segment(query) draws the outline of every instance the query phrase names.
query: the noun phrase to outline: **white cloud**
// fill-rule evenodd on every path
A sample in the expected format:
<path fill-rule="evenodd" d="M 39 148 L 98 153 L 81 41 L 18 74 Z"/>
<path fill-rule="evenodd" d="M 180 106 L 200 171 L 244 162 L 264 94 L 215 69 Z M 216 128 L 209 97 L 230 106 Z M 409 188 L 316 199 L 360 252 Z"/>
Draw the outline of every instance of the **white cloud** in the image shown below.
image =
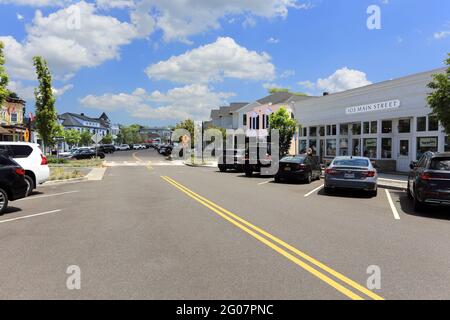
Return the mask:
<path fill-rule="evenodd" d="M 5 52 L 8 71 L 13 78 L 30 79 L 35 79 L 34 69 L 32 65 L 32 56 L 37 55 L 45 57 L 49 63 L 50 67 L 57 78 L 69 77 L 82 67 L 95 67 L 108 60 L 120 58 L 119 50 L 120 46 L 130 43 L 133 38 L 137 36 L 137 32 L 133 25 L 121 22 L 114 17 L 98 15 L 94 5 L 82 1 L 65 9 L 61 9 L 45 17 L 38 9 L 31 25 L 27 27 L 27 37 L 22 43 L 9 36 L 0 38 L 5 44 Z M 79 11 L 79 29 L 73 27 L 69 24 Z"/>
<path fill-rule="evenodd" d="M 224 0 L 190 0 L 178 1 L 156 0 L 142 0 L 142 3 L 148 4 L 149 10 L 140 14 L 146 14 L 153 10 L 157 12 L 157 27 L 163 31 L 165 41 L 179 40 L 187 42 L 190 36 L 208 31 L 208 30 L 220 28 L 220 19 L 226 17 L 237 15 L 245 15 L 244 26 L 252 26 L 255 22 L 253 16 L 265 18 L 286 17 L 289 9 L 309 9 L 312 5 L 299 3 L 299 0 Z M 226 21 L 234 21 L 232 16 Z"/>
<path fill-rule="evenodd" d="M 97 0 L 96 3 L 99 8 L 104 9 L 113 9 L 111 8 L 118 9 L 116 8 L 121 9 L 134 7 L 135 4 L 133 0 Z"/>
<path fill-rule="evenodd" d="M 273 38 L 275 37 L 270 37 L 266 42 L 270 44 L 275 44 L 279 43 L 279 39 Z"/>
<path fill-rule="evenodd" d="M 35 98 L 34 93 L 35 86 L 28 86 L 24 85 L 21 81 L 10 81 L 8 85 L 8 89 L 18 94 L 18 96 L 25 100 L 26 101 L 30 101 L 30 100 L 34 101 Z M 53 87 L 52 90 L 55 97 L 59 97 L 74 87 L 72 84 L 67 84 L 60 88 L 57 88 Z"/>
<path fill-rule="evenodd" d="M 137 88 L 133 93 L 106 94 L 99 96 L 89 95 L 79 100 L 86 107 L 98 109 L 105 111 L 111 111 L 126 110 L 133 118 L 148 119 L 171 120 L 180 120 L 188 118 L 192 118 L 196 120 L 203 120 L 207 118 L 211 109 L 224 104 L 228 98 L 234 96 L 234 93 L 217 92 L 213 92 L 208 86 L 197 84 L 172 89 L 164 93 L 157 91 L 148 94 L 145 89 Z"/>
<path fill-rule="evenodd" d="M 438 40 L 446 38 L 450 36 L 450 31 L 439 31 L 441 32 L 437 32 L 434 34 L 434 38 Z"/>
<path fill-rule="evenodd" d="M 372 82 L 368 80 L 365 73 L 361 71 L 350 69 L 346 67 L 339 69 L 329 77 L 322 79 L 318 79 L 315 83 L 310 81 L 304 81 L 297 83 L 302 87 L 309 89 L 314 89 L 319 91 L 323 91 L 331 93 L 341 92 L 344 91 L 372 84 Z"/>
<path fill-rule="evenodd" d="M 0 4 L 11 4 L 36 7 L 55 6 L 53 7 L 58 6 L 58 7 L 62 6 L 71 2 L 70 0 L 0 0 Z"/>
<path fill-rule="evenodd" d="M 245 80 L 270 80 L 274 77 L 275 71 L 274 65 L 270 62 L 271 58 L 267 53 L 259 53 L 252 51 L 240 46 L 231 38 L 218 38 L 216 42 L 199 47 L 178 56 L 173 56 L 169 59 L 149 66 L 146 70 L 147 75 L 152 79 L 161 80 L 167 80 L 182 83 L 207 83 L 213 81 L 220 81 L 226 78 L 231 78 Z"/>
<path fill-rule="evenodd" d="M 17 20 L 21 21 L 24 20 L 24 16 L 18 13 L 16 15 Z"/>

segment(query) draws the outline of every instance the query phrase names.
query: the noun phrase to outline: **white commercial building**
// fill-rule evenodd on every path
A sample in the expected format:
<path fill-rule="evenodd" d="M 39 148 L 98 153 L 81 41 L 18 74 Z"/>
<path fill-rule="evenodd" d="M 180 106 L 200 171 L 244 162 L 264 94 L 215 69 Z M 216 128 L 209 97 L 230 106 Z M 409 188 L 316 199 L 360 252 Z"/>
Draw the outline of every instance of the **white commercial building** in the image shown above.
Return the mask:
<path fill-rule="evenodd" d="M 325 162 L 330 161 L 338 155 L 368 156 L 384 171 L 397 171 L 404 172 L 408 171 L 411 161 L 416 160 L 426 151 L 450 151 L 449 137 L 445 135 L 443 128 L 439 124 L 437 118 L 431 114 L 431 110 L 427 103 L 427 96 L 431 91 L 426 85 L 432 81 L 432 74 L 443 73 L 447 70 L 442 68 L 375 84 L 347 91 L 295 102 L 294 112 L 300 125 L 299 130 L 298 153 L 304 152 L 310 147 Z"/>

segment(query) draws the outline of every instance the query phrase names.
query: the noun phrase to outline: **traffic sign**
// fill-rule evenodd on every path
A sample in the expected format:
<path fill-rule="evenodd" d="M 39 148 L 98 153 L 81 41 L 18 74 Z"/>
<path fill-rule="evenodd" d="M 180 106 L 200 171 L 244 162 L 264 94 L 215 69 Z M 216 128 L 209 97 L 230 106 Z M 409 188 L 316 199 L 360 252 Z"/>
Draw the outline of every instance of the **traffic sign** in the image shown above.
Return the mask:
<path fill-rule="evenodd" d="M 91 138 L 94 143 L 97 144 L 103 139 L 103 136 L 98 133 L 94 134 Z"/>

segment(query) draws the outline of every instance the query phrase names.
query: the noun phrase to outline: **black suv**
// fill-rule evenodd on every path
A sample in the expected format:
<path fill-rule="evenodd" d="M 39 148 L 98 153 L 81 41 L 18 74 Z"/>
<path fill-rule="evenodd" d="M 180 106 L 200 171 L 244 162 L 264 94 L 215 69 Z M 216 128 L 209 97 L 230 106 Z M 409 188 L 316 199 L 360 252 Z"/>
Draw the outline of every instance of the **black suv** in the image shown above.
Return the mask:
<path fill-rule="evenodd" d="M 411 170 L 408 179 L 408 187 L 407 191 L 409 198 L 414 201 L 414 209 L 419 210 L 426 204 L 450 205 L 450 153 L 439 153 L 427 152 L 417 161 L 412 162 L 410 166 Z"/>
<path fill-rule="evenodd" d="M 8 205 L 8 202 L 20 199 L 25 197 L 27 193 L 28 186 L 25 180 L 25 170 L 17 163 L 2 152 L 0 155 L 0 214 L 4 213 Z"/>
<path fill-rule="evenodd" d="M 101 145 L 96 149 L 100 152 L 107 154 L 111 154 L 115 152 L 115 148 L 114 145 Z"/>

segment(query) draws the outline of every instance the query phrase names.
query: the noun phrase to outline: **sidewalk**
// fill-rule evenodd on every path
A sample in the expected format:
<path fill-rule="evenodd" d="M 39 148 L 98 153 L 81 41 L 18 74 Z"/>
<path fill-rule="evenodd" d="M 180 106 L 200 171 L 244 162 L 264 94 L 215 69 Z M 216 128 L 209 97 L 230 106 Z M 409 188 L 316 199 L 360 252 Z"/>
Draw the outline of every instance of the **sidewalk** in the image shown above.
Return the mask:
<path fill-rule="evenodd" d="M 379 187 L 393 189 L 402 190 L 406 190 L 407 188 L 408 176 L 407 176 L 403 174 L 387 174 L 379 173 L 379 177 L 378 182 Z"/>

